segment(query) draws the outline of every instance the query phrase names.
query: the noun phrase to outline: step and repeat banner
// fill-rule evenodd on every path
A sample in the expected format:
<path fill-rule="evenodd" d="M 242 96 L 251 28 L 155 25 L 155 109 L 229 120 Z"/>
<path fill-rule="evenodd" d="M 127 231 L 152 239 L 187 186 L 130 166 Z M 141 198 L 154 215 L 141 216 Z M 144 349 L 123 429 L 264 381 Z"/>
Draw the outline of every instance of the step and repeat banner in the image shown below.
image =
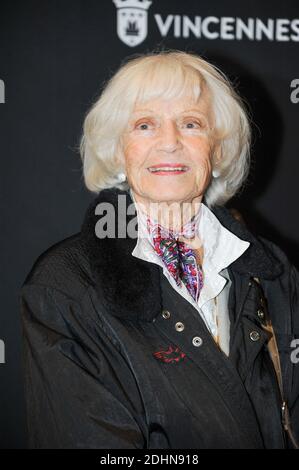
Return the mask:
<path fill-rule="evenodd" d="M 298 212 L 299 190 L 299 5 L 297 0 L 263 2 L 256 0 L 245 2 L 230 0 L 83 0 L 17 0 L 0 2 L 0 128 L 1 150 L 1 256 L 0 375 L 0 447 L 26 447 L 26 437 L 22 369 L 21 334 L 18 299 L 19 289 L 37 256 L 54 243 L 78 231 L 88 204 L 93 197 L 84 187 L 78 148 L 84 116 L 106 82 L 127 57 L 145 52 L 173 49 L 197 53 L 225 72 L 245 101 L 250 115 L 253 134 L 251 172 L 243 191 L 228 204 L 239 210 L 251 229 L 277 243 L 287 254 L 294 264 L 299 265 L 299 223 Z"/>

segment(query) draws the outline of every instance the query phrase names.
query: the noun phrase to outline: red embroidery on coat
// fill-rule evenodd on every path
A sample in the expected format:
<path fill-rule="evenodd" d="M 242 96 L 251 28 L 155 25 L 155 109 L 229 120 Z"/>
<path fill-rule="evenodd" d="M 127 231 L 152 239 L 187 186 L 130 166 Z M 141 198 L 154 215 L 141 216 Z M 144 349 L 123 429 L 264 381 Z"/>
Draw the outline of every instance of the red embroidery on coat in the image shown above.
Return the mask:
<path fill-rule="evenodd" d="M 161 350 L 153 353 L 154 357 L 159 360 L 166 363 L 176 363 L 180 361 L 186 357 L 186 354 L 183 352 L 177 347 L 175 347 L 169 346 L 167 350 Z"/>

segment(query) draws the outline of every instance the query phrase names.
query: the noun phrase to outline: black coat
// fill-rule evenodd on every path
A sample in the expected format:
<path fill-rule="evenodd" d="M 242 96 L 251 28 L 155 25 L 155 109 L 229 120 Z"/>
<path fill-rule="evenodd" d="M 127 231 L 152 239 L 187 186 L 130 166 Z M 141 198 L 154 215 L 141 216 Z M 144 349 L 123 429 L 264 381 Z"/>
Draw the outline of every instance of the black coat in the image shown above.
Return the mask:
<path fill-rule="evenodd" d="M 230 353 L 228 359 L 217 346 L 197 311 L 171 287 L 158 265 L 135 258 L 131 254 L 137 240 L 132 238 L 100 239 L 95 236 L 96 216 L 93 209 L 100 201 L 112 202 L 117 208 L 117 194 L 126 194 L 127 205 L 132 202 L 129 193 L 116 190 L 103 190 L 88 209 L 80 232 L 52 246 L 37 259 L 21 290 L 21 304 L 24 339 L 25 386 L 30 448 L 187 448 L 192 449 L 215 448 L 281 448 L 291 446 L 281 424 L 281 401 L 274 369 L 267 348 L 269 334 L 262 329 L 260 311 L 264 295 L 276 334 L 281 358 L 285 395 L 289 405 L 295 434 L 299 437 L 299 365 L 290 360 L 292 339 L 299 337 L 299 274 L 277 246 L 261 237 L 255 237 L 223 207 L 213 208 L 215 215 L 226 228 L 242 239 L 250 242 L 250 247 L 227 269 L 232 282 L 229 298 L 229 312 L 231 324 Z M 179 321 L 185 324 L 184 331 L 177 331 L 175 325 Z M 254 276 L 260 279 L 262 290 L 253 280 Z"/>

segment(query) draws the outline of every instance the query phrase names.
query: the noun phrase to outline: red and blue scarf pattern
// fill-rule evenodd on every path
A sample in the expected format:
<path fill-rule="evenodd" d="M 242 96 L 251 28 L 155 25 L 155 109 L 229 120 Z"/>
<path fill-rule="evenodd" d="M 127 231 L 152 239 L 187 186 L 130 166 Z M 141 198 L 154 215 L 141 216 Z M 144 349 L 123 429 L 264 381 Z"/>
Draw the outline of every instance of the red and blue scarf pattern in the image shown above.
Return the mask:
<path fill-rule="evenodd" d="M 152 239 L 154 248 L 156 252 L 160 257 L 170 273 L 175 280 L 178 287 L 183 282 L 191 295 L 196 302 L 198 301 L 199 295 L 203 285 L 203 273 L 201 265 L 198 264 L 193 249 L 184 242 L 178 239 L 180 237 L 172 231 L 163 227 L 160 224 L 153 222 L 147 217 L 147 228 Z M 195 229 L 195 222 L 194 220 L 185 225 L 183 231 L 184 237 L 187 237 L 186 232 L 188 232 L 188 236 L 193 236 Z"/>

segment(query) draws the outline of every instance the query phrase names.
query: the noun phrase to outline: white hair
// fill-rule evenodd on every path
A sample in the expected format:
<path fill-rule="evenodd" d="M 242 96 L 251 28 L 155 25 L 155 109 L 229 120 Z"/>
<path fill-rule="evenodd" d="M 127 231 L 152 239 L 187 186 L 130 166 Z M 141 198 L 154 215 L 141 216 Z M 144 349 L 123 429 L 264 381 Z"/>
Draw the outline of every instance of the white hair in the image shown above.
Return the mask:
<path fill-rule="evenodd" d="M 248 175 L 250 162 L 250 150 L 251 132 L 248 116 L 243 101 L 234 89 L 226 75 L 219 69 L 196 54 L 173 50 L 169 50 L 132 56 L 125 62 L 106 84 L 100 96 L 90 109 L 85 118 L 80 146 L 80 151 L 83 164 L 83 172 L 85 184 L 90 191 L 99 192 L 103 189 L 117 187 L 124 190 L 129 188 L 127 182 L 121 182 L 120 175 L 124 173 L 124 161 L 122 153 L 122 137 L 136 105 L 157 98 L 169 99 L 187 96 L 197 101 L 201 93 L 201 82 L 205 84 L 211 97 L 214 119 L 213 142 L 218 144 L 217 172 L 212 177 L 204 196 L 205 203 L 209 206 L 225 204 L 241 187 Z M 216 155 L 212 155 L 212 168 L 216 166 Z"/>

